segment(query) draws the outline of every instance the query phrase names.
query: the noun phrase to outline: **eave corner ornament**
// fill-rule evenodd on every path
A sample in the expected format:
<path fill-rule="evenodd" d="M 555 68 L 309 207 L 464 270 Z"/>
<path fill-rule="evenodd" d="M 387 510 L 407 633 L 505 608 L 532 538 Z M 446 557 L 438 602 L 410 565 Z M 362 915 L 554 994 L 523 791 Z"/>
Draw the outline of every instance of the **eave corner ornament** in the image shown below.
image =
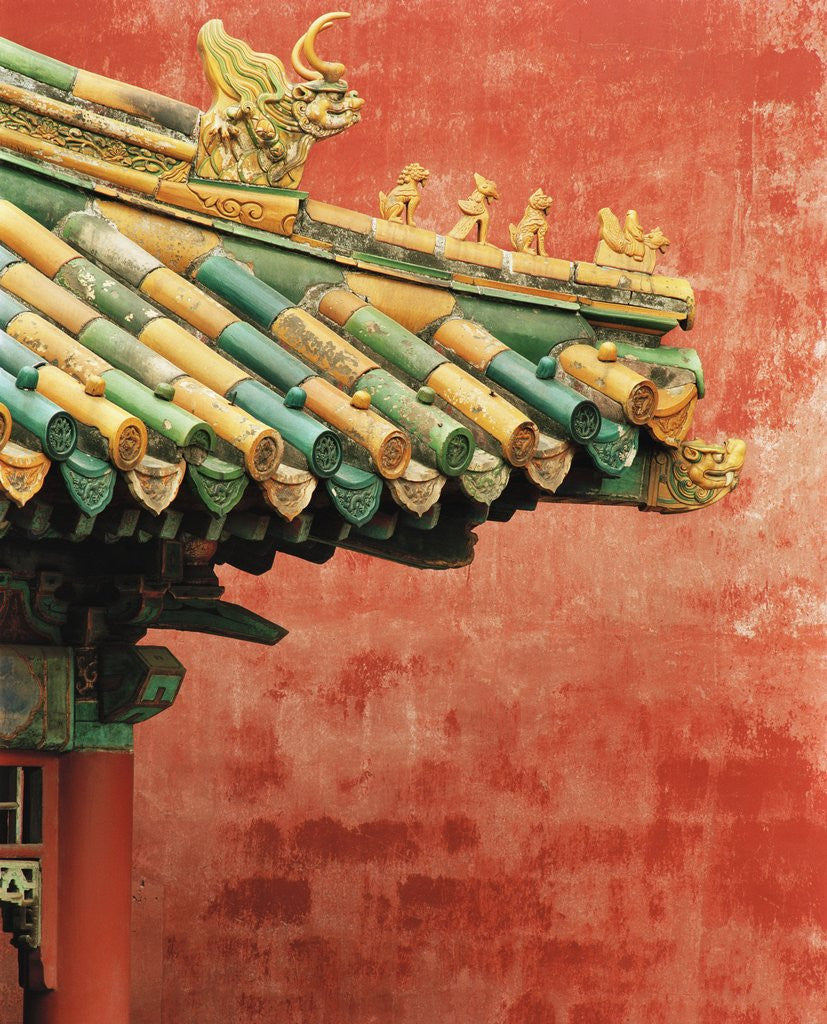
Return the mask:
<path fill-rule="evenodd" d="M 709 506 L 719 501 L 737 487 L 746 453 L 746 444 L 742 439 L 730 438 L 723 444 L 711 444 L 699 439 L 681 442 L 678 448 L 658 451 L 651 464 L 648 507 L 665 512 L 689 511 Z"/>
<path fill-rule="evenodd" d="M 337 135 L 360 120 L 359 111 L 365 101 L 344 82 L 345 65 L 321 59 L 315 49 L 318 34 L 338 20 L 350 17 L 346 12 L 333 12 L 317 18 L 295 45 L 291 56 L 293 67 L 303 81 L 290 83 L 283 64 L 276 56 L 254 52 L 248 44 L 227 34 L 220 19 L 208 21 L 198 35 L 198 46 L 207 78 L 213 90 L 213 102 L 201 120 L 196 161 L 196 172 L 200 178 L 292 189 L 298 188 L 312 143 Z"/>

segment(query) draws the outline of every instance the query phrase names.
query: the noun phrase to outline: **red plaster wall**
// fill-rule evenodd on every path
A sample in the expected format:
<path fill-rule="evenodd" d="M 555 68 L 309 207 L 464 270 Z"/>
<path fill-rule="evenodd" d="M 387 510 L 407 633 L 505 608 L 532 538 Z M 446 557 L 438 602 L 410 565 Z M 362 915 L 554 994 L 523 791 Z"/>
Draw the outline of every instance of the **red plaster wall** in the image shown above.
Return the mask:
<path fill-rule="evenodd" d="M 362 126 L 314 150 L 304 184 L 315 196 L 372 212 L 402 164 L 417 159 L 433 171 L 419 222 L 446 231 L 476 169 L 500 185 L 491 238 L 500 242 L 538 184 L 555 196 L 549 240 L 556 256 L 591 259 L 599 206 L 636 207 L 646 228 L 658 223 L 673 241 L 661 268 L 692 279 L 700 308 L 689 339 L 701 352 L 710 389 L 695 418 L 702 437 L 744 436 L 751 449 L 741 488 L 723 505 L 688 517 L 666 518 L 609 508 L 549 507 L 483 528 L 471 569 L 432 575 L 341 553 L 321 569 L 283 556 L 261 580 L 224 570 L 228 596 L 277 619 L 292 631 L 274 650 L 201 637 L 155 635 L 189 665 L 185 688 L 173 711 L 136 730 L 135 1024 L 810 1024 L 825 1020 L 827 894 L 824 765 L 822 586 L 823 428 L 823 207 L 818 204 L 824 3 L 789 0 L 444 3 L 355 1 L 352 21 L 325 34 L 323 52 L 347 62 L 349 82 L 367 98 Z M 4 4 L 2 33 L 68 61 L 200 103 L 208 100 L 195 51 L 196 28 L 209 16 L 222 16 L 229 31 L 285 56 L 319 4 L 97 2 Z"/>

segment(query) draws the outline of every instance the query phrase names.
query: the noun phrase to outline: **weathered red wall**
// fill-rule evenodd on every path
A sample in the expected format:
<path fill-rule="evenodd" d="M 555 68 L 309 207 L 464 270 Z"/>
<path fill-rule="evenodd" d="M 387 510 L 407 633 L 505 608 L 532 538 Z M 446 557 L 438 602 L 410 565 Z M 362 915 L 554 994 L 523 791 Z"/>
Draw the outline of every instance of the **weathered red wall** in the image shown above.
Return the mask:
<path fill-rule="evenodd" d="M 476 169 L 501 187 L 491 239 L 500 242 L 538 184 L 555 196 L 549 239 L 557 256 L 591 258 L 599 206 L 634 207 L 673 240 L 661 267 L 694 281 L 700 310 L 691 336 L 707 369 L 709 393 L 696 414 L 701 437 L 744 436 L 751 447 L 741 487 L 723 506 L 678 519 L 589 507 L 549 507 L 481 528 L 476 561 L 468 571 L 430 575 L 341 553 L 321 569 L 283 556 L 262 580 L 223 571 L 228 596 L 270 615 L 292 631 L 275 650 L 198 637 L 159 635 L 189 667 L 185 688 L 174 710 L 137 730 L 135 1024 L 466 1024 L 792 1024 L 824 1020 L 827 909 L 821 589 L 824 370 L 818 371 L 824 242 L 817 161 L 824 3 L 765 2 L 424 3 L 354 3 L 354 18 L 324 35 L 322 52 L 346 61 L 350 83 L 368 98 L 361 127 L 314 150 L 304 183 L 316 196 L 375 212 L 377 195 L 411 159 L 432 169 L 419 222 L 446 231 Z M 223 16 L 228 30 L 285 57 L 319 4 L 60 2 L 18 1 L 3 8 L 3 33 L 68 61 L 200 103 L 207 99 L 195 50 L 196 28 L 209 16 Z"/>

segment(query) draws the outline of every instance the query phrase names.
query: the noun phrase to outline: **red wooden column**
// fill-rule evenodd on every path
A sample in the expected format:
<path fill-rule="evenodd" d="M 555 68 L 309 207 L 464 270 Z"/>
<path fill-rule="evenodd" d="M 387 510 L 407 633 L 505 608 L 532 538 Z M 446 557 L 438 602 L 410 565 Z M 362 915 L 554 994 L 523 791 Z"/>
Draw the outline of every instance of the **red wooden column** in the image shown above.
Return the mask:
<path fill-rule="evenodd" d="M 58 908 L 56 928 L 56 990 L 42 993 L 26 991 L 23 1024 L 129 1024 L 130 992 L 130 935 L 133 781 L 133 754 L 129 751 L 79 751 L 59 756 L 58 807 Z"/>

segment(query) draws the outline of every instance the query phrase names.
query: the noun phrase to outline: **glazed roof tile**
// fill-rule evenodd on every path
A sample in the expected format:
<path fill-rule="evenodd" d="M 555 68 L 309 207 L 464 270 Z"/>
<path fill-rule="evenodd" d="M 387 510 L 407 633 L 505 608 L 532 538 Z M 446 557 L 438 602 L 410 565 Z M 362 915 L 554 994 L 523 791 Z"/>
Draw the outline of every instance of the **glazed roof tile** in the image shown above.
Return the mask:
<path fill-rule="evenodd" d="M 125 541 L 185 537 L 226 544 L 237 564 L 255 564 L 255 545 L 321 561 L 338 545 L 434 568 L 465 563 L 472 557 L 473 527 L 547 501 L 594 501 L 677 512 L 712 504 L 735 485 L 743 458 L 742 442 L 719 446 L 687 441 L 705 382 L 695 350 L 661 344 L 673 327 L 692 328 L 695 305 L 691 286 L 682 279 L 502 249 L 332 206 L 289 188 L 204 178 L 205 127 L 214 114 L 101 78 L 0 40 L 0 171 L 0 529 L 42 539 Z M 68 129 L 80 143 L 66 148 Z"/>

